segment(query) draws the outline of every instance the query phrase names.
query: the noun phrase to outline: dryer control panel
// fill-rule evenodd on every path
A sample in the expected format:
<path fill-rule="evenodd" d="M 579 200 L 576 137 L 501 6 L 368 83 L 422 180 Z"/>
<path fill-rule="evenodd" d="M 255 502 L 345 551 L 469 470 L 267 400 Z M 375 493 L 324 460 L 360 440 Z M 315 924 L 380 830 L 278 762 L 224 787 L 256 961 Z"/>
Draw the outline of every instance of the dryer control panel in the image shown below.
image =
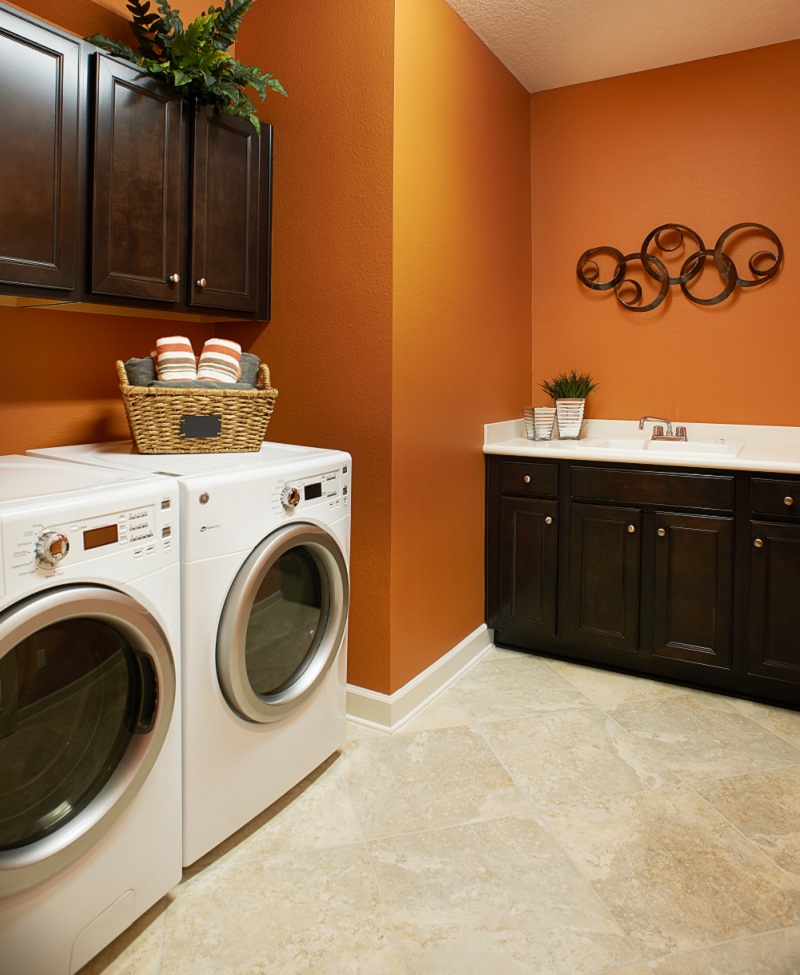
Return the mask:
<path fill-rule="evenodd" d="M 305 509 L 312 505 L 323 504 L 332 508 L 349 506 L 350 487 L 349 464 L 341 468 L 302 477 L 292 478 L 279 482 L 279 504 L 276 509 L 288 513 Z"/>

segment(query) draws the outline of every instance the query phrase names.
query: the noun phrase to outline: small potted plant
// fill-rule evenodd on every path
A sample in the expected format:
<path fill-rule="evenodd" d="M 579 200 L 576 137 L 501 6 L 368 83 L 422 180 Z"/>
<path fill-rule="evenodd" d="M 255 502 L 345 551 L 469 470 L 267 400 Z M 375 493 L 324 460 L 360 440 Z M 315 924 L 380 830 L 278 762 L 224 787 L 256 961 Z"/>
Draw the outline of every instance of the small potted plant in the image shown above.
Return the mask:
<path fill-rule="evenodd" d="M 559 435 L 560 439 L 576 439 L 580 437 L 586 399 L 591 392 L 598 388 L 599 384 L 595 382 L 590 374 L 578 374 L 574 369 L 569 373 L 563 373 L 543 382 L 540 388 L 555 401 Z"/>

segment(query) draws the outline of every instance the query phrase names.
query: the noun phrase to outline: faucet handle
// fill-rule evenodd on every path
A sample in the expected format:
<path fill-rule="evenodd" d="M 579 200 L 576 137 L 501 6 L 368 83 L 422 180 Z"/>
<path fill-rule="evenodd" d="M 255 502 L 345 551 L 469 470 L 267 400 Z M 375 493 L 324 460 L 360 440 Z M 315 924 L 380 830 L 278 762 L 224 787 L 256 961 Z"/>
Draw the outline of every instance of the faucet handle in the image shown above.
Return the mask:
<path fill-rule="evenodd" d="M 687 441 L 688 439 L 686 426 L 680 425 L 675 428 L 675 437 L 680 440 Z"/>
<path fill-rule="evenodd" d="M 653 439 L 660 438 L 664 438 L 664 427 L 659 424 L 653 426 L 652 437 Z"/>

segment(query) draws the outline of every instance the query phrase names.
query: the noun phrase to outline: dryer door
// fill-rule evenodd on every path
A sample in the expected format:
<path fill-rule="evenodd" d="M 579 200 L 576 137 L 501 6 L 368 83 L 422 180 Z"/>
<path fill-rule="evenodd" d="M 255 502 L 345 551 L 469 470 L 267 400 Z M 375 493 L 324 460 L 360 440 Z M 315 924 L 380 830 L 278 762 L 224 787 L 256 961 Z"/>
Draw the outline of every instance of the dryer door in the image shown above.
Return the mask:
<path fill-rule="evenodd" d="M 73 585 L 53 589 L 21 601 L 0 614 L 0 897 L 24 890 L 57 873 L 95 844 L 118 818 L 144 782 L 162 747 L 171 720 L 176 693 L 174 660 L 163 629 L 143 607 L 125 593 L 99 586 Z"/>
<path fill-rule="evenodd" d="M 230 706 L 241 716 L 257 724 L 281 720 L 296 710 L 315 692 L 333 663 L 344 638 L 349 602 L 349 580 L 346 560 L 336 540 L 327 531 L 307 523 L 294 523 L 268 536 L 248 557 L 234 580 L 223 609 L 217 639 L 217 670 L 221 687 Z"/>

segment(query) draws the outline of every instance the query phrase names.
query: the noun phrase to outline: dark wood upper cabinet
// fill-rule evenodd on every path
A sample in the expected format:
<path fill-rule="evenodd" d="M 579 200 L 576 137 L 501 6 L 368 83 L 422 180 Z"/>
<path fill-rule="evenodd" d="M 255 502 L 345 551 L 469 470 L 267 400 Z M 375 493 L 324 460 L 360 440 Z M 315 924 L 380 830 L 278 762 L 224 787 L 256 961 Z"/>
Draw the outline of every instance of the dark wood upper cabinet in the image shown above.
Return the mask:
<path fill-rule="evenodd" d="M 249 121 L 218 115 L 211 107 L 195 105 L 150 74 L 0 3 L 0 94 L 4 106 L 0 145 L 0 301 L 7 303 L 79 302 L 141 310 L 142 315 L 177 312 L 194 319 L 268 320 L 270 307 L 272 128 L 263 124 L 260 137 Z"/>
<path fill-rule="evenodd" d="M 247 121 L 220 115 L 207 106 L 196 106 L 194 118 L 192 173 L 190 305 L 197 307 L 234 309 L 245 312 L 256 312 L 259 292 L 258 267 L 259 241 L 260 140 L 253 126 Z"/>
<path fill-rule="evenodd" d="M 53 297 L 70 298 L 79 286 L 82 202 L 81 195 L 81 41 L 0 6 L 0 85 L 3 119 L 0 146 L 0 280 L 8 293 L 19 294 L 19 287 L 54 293 Z"/>
<path fill-rule="evenodd" d="M 94 152 L 92 178 L 91 291 L 96 294 L 179 303 L 182 297 L 185 178 L 187 160 L 183 151 L 182 97 L 146 73 L 98 53 L 94 56 L 95 80 Z"/>

